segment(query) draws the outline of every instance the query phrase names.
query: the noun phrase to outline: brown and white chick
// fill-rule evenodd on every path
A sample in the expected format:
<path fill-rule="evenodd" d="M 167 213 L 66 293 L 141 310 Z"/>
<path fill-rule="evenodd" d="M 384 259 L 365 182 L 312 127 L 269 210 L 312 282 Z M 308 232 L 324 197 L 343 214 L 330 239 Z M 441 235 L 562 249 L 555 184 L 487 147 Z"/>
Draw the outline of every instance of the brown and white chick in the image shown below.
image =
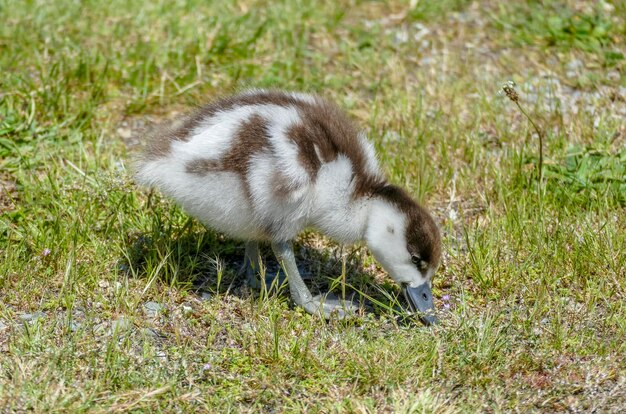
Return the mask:
<path fill-rule="evenodd" d="M 205 225 L 233 238 L 246 241 L 245 267 L 249 283 L 255 286 L 259 263 L 258 242 L 268 241 L 287 276 L 292 300 L 311 314 L 320 312 L 327 317 L 334 313 L 343 318 L 355 309 L 348 301 L 324 301 L 325 295 L 313 297 L 300 276 L 291 243 L 304 228 L 311 227 L 344 244 L 364 241 L 380 264 L 402 288 L 414 311 L 420 312 L 422 321 L 428 325 L 435 321 L 431 287 L 433 275 L 439 264 L 441 248 L 440 233 L 431 215 L 401 188 L 388 183 L 381 171 L 373 146 L 340 109 L 316 95 L 278 91 L 251 90 L 209 104 L 150 138 L 137 164 L 136 178 L 141 184 L 159 189 Z"/>

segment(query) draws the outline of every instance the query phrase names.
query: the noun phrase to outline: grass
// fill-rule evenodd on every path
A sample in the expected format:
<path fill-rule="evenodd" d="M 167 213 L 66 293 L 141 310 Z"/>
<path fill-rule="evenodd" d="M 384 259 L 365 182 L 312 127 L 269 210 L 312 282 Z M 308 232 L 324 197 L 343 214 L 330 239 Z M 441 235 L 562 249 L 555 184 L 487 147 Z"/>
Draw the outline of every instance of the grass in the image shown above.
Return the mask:
<path fill-rule="evenodd" d="M 626 127 L 626 10 L 621 2 L 540 1 L 341 2 L 189 1 L 163 2 L 0 1 L 0 274 L 0 407 L 7 412 L 193 411 L 366 412 L 620 412 L 626 404 L 626 300 Z M 135 187 L 129 174 L 131 156 L 142 138 L 141 129 L 214 97 L 250 86 L 285 88 L 323 93 L 347 109 L 375 143 L 388 176 L 430 206 L 444 234 L 444 260 L 433 285 L 442 324 L 427 330 L 399 317 L 399 292 L 362 246 L 340 246 L 312 232 L 302 234 L 297 255 L 316 289 L 359 291 L 375 302 L 372 311 L 353 321 L 327 323 L 293 308 L 285 294 L 257 295 L 237 285 L 235 275 L 244 246 L 204 228 L 162 196 Z M 539 186 L 534 171 L 539 153 L 534 128 L 497 90 L 507 80 L 515 80 L 523 107 L 544 132 L 544 180 Z M 150 300 L 162 306 L 155 312 L 145 307 Z M 268 273 L 277 266 L 268 260 Z"/>

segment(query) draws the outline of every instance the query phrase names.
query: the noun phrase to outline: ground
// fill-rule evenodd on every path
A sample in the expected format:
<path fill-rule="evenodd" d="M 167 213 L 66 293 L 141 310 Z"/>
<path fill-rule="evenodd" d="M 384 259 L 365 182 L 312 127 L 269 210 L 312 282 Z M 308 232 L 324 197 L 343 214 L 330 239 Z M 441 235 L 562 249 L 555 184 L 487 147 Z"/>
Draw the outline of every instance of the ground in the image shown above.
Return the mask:
<path fill-rule="evenodd" d="M 0 350 L 0 406 L 3 412 L 153 411 L 158 412 L 622 412 L 626 406 L 626 8 L 622 1 L 340 1 L 66 1 L 0 1 Z M 234 278 L 244 245 L 207 230 L 163 197 L 133 185 L 131 156 L 141 144 L 145 130 L 210 99 L 248 87 L 274 87 L 320 93 L 344 107 L 375 144 L 387 175 L 430 208 L 442 229 L 444 258 L 433 285 L 442 323 L 429 329 L 412 322 L 397 288 L 362 246 L 340 246 L 311 231 L 297 240 L 299 262 L 314 288 L 357 294 L 369 303 L 361 316 L 349 322 L 324 321 L 293 308 L 285 291 L 261 295 L 244 287 Z M 515 81 L 520 105 L 540 131 L 501 90 L 506 81 Z M 540 135 L 543 142 L 542 179 L 538 170 Z M 268 272 L 276 271 L 276 264 L 268 260 Z"/>

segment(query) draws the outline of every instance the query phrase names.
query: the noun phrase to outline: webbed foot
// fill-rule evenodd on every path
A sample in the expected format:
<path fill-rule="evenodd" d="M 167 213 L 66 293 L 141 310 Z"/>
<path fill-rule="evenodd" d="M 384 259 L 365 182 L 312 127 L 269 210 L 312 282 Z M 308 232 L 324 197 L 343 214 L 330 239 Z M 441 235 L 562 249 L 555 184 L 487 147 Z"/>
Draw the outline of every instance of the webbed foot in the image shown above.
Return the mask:
<path fill-rule="evenodd" d="M 325 319 L 333 319 L 344 320 L 356 316 L 360 308 L 357 302 L 350 300 L 341 299 L 332 293 L 327 293 L 314 296 L 311 300 L 302 307 L 310 314 L 319 314 L 323 315 Z"/>

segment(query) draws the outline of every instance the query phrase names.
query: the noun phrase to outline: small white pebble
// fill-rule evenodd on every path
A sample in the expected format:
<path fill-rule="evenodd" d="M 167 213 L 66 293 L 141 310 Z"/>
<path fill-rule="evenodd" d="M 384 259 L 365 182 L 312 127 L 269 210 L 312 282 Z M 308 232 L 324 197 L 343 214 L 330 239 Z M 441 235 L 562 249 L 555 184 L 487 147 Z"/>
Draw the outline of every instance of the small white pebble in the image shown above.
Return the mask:
<path fill-rule="evenodd" d="M 44 312 L 38 311 L 37 312 L 31 313 L 25 313 L 19 316 L 20 319 L 25 322 L 35 321 L 45 316 Z"/>
<path fill-rule="evenodd" d="M 164 306 L 154 301 L 150 301 L 143 304 L 145 312 L 148 316 L 155 316 L 159 313 L 164 310 Z"/>
<path fill-rule="evenodd" d="M 116 131 L 121 138 L 126 139 L 130 138 L 132 136 L 132 132 L 130 129 L 121 127 Z"/>
<path fill-rule="evenodd" d="M 458 218 L 458 212 L 457 214 L 456 210 L 451 209 L 448 213 L 448 218 L 453 221 L 456 221 Z"/>
<path fill-rule="evenodd" d="M 132 328 L 132 322 L 126 318 L 122 317 L 112 322 L 111 329 L 112 332 L 119 331 L 123 331 L 128 330 L 131 326 Z"/>
<path fill-rule="evenodd" d="M 613 70 L 611 71 L 609 71 L 606 76 L 608 80 L 616 82 L 620 80 L 621 77 L 619 71 Z"/>

